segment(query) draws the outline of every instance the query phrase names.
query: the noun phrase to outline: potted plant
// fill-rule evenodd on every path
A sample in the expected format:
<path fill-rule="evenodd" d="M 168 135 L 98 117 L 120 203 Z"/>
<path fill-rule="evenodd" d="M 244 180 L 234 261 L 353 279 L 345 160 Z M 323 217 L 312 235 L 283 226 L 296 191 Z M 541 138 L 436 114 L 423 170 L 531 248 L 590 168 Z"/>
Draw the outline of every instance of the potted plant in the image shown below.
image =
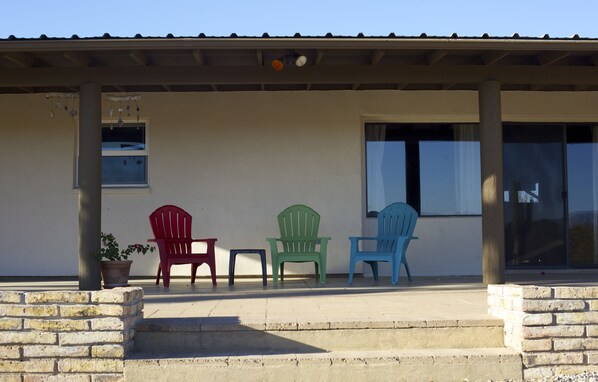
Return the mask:
<path fill-rule="evenodd" d="M 104 288 L 110 288 L 128 286 L 128 279 L 132 260 L 128 260 L 129 256 L 134 253 L 140 253 L 144 255 L 148 252 L 152 252 L 156 249 L 151 245 L 133 244 L 128 245 L 127 248 L 121 250 L 117 241 L 112 233 L 105 233 L 101 232 L 101 247 L 97 255 L 97 257 L 101 264 L 101 273 L 104 284 Z"/>

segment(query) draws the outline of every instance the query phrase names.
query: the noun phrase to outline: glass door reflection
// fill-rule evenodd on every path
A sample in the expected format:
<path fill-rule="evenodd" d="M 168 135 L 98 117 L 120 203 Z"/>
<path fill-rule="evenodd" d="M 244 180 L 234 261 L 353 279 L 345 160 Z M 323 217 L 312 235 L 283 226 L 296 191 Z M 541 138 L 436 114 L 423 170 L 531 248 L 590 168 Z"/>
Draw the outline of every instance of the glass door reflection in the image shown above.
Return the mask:
<path fill-rule="evenodd" d="M 505 247 L 506 265 L 510 267 L 530 267 L 563 266 L 567 264 L 565 242 L 563 154 L 563 126 L 544 125 L 505 124 L 503 131 L 504 147 L 504 185 Z"/>
<path fill-rule="evenodd" d="M 593 266 L 598 265 L 598 140 L 598 126 L 584 125 L 568 125 L 567 130 L 567 156 L 569 227 L 569 249 L 570 265 L 575 266 Z"/>

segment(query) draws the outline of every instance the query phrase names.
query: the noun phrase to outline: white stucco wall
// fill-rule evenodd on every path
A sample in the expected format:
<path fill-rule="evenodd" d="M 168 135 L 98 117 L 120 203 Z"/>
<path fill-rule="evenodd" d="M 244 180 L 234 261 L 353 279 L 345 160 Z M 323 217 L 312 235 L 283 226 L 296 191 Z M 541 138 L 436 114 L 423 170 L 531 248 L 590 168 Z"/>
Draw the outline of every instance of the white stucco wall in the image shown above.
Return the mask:
<path fill-rule="evenodd" d="M 107 190 L 103 193 L 102 230 L 113 232 L 122 244 L 145 241 L 151 234 L 147 216 L 162 204 L 178 204 L 194 216 L 194 234 L 198 237 L 218 237 L 218 274 L 227 275 L 229 248 L 266 247 L 265 237 L 277 236 L 276 214 L 293 203 L 308 204 L 321 214 L 320 235 L 333 237 L 329 249 L 328 273 L 348 273 L 349 236 L 372 233 L 376 220 L 363 218 L 363 123 L 367 121 L 477 121 L 477 92 L 331 91 L 322 92 L 174 93 L 144 94 L 140 104 L 142 117 L 149 125 L 149 190 Z M 78 228 L 77 191 L 73 187 L 76 135 L 76 122 L 61 112 L 50 118 L 50 104 L 43 95 L 0 95 L 0 215 L 0 276 L 77 275 L 77 252 Z M 414 275 L 456 275 L 481 273 L 481 230 L 479 217 L 421 218 L 415 231 L 420 240 L 412 242 L 409 252 L 410 266 Z M 598 95 L 591 93 L 504 93 L 503 112 L 508 120 L 598 120 L 594 105 L 598 104 Z M 154 275 L 158 262 L 156 254 L 134 257 L 133 275 Z M 261 270 L 257 256 L 238 257 L 236 274 L 259 274 Z M 313 265 L 288 264 L 288 272 L 312 273 Z M 174 275 L 188 275 L 189 266 L 174 266 Z M 109 104 L 105 102 L 103 115 L 107 118 Z"/>

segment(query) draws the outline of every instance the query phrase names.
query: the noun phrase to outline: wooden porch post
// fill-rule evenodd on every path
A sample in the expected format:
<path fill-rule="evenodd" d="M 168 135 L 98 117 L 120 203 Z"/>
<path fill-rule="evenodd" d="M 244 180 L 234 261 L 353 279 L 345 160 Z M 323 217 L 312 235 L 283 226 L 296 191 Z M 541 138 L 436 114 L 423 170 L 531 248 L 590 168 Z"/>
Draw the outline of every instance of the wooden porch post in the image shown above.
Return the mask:
<path fill-rule="evenodd" d="M 96 83 L 87 83 L 80 85 L 80 112 L 79 145 L 78 179 L 79 185 L 79 290 L 101 290 L 101 281 L 100 266 L 94 254 L 100 249 L 101 217 L 101 145 L 102 140 L 101 133 L 101 86 Z"/>
<path fill-rule="evenodd" d="M 505 283 L 504 228 L 503 173 L 503 148 L 501 110 L 501 84 L 497 81 L 485 81 L 480 83 L 478 91 L 479 97 L 480 134 L 481 170 L 482 194 L 482 252 L 483 280 L 484 284 L 501 284 Z"/>

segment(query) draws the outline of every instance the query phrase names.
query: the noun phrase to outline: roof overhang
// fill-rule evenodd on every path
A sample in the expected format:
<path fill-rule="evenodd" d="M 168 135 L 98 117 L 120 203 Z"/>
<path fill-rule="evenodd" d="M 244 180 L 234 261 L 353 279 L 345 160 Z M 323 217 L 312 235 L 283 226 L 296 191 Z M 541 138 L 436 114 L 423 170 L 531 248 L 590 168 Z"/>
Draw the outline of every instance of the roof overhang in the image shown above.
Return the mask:
<path fill-rule="evenodd" d="M 536 38 L 390 37 L 287 37 L 275 38 L 269 37 L 115 38 L 107 36 L 101 38 L 27 39 L 0 39 L 0 93 L 77 92 L 80 84 L 90 81 L 101 83 L 104 92 L 325 90 L 367 90 L 388 89 L 411 90 L 474 90 L 482 80 L 499 80 L 504 90 L 552 90 L 571 91 L 598 90 L 598 40 L 573 38 L 567 39 Z M 307 57 L 307 64 L 302 67 L 288 67 L 278 72 L 272 69 L 270 62 L 291 49 Z"/>

